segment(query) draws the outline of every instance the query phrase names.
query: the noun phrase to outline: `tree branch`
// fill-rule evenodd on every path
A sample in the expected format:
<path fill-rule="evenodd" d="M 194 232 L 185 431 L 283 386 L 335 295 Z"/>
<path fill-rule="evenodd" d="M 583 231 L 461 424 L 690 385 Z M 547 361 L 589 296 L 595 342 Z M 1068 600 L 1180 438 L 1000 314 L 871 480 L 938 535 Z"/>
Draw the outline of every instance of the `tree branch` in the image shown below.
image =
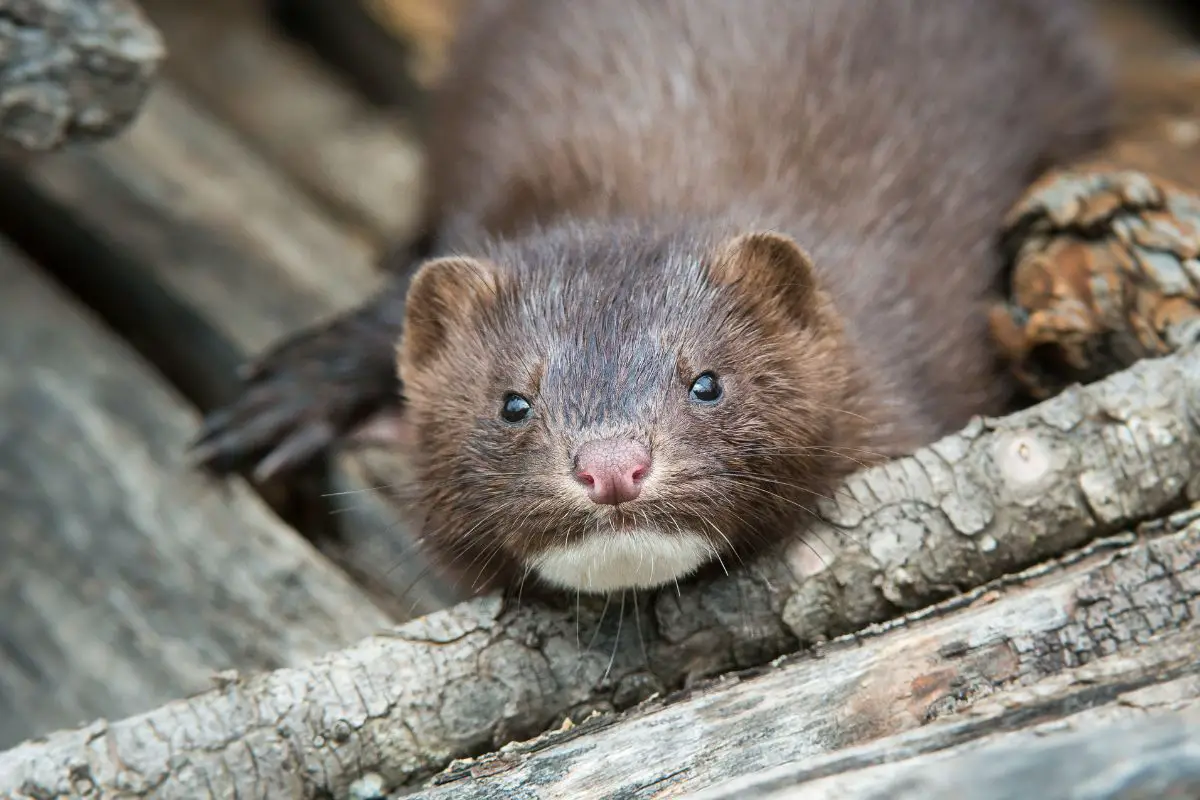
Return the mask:
<path fill-rule="evenodd" d="M 0 753 L 0 791 L 19 798 L 67 795 L 80 780 L 105 792 L 152 793 L 167 798 L 250 791 L 254 796 L 311 798 L 342 793 L 363 771 L 376 771 L 394 786 L 429 775 L 452 760 L 537 734 L 564 716 L 616 709 L 730 669 L 758 666 L 803 646 L 899 616 L 1176 509 L 1200 497 L 1200 348 L 1141 363 L 1128 370 L 1003 419 L 979 421 L 914 455 L 854 475 L 836 500 L 825 505 L 812 538 L 718 578 L 622 603 L 624 614 L 608 614 L 600 601 L 522 602 L 488 597 L 419 619 L 301 668 L 226 680 L 215 690 L 120 722 L 99 722 Z"/>
<path fill-rule="evenodd" d="M 69 143 L 110 137 L 126 127 L 138 113 L 165 53 L 163 40 L 131 0 L 65 0 L 53 3 L 24 0 L 0 0 L 0 147 L 5 150 L 50 151 Z"/>
<path fill-rule="evenodd" d="M 454 765 L 434 779 L 435 788 L 409 796 L 409 800 L 499 800 L 512 797 L 656 797 L 711 788 L 721 798 L 757 797 L 773 788 L 829 784 L 828 798 L 858 796 L 845 789 L 902 773 L 906 762 L 930 761 L 1017 730 L 1037 736 L 1039 727 L 1087 728 L 1116 716 L 1164 712 L 1182 702 L 1200 702 L 1199 630 L 1188 610 L 1200 600 L 1200 512 L 1182 513 L 1184 530 L 1118 544 L 1112 538 L 1084 553 L 972 593 L 974 603 L 951 614 L 946 606 L 892 625 L 882 634 L 850 635 L 813 654 L 802 654 L 745 675 L 730 674 L 704 688 L 648 703 L 627 714 L 602 717 Z"/>

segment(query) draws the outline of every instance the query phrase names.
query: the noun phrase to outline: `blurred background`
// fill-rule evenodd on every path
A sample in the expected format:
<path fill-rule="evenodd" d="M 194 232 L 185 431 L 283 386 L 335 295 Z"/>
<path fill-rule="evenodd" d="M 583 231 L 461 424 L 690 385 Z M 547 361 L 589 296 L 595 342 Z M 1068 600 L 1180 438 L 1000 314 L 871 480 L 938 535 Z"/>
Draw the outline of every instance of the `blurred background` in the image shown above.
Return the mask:
<path fill-rule="evenodd" d="M 208 687 L 219 669 L 250 671 L 297 664 L 395 623 L 452 603 L 459 594 L 427 573 L 401 505 L 373 477 L 386 453 L 343 454 L 313 473 L 266 485 L 205 480 L 184 457 L 201 415 L 231 397 L 239 364 L 277 339 L 358 303 L 383 281 L 379 254 L 414 237 L 422 177 L 423 108 L 466 0 L 140 0 L 139 5 L 166 40 L 168 59 L 135 123 L 109 142 L 0 162 L 0 568 L 0 747 L 101 716 L 122 717 Z M 1163 0 L 1093 0 L 1120 55 L 1122 129 L 1108 156 L 1200 187 L 1200 15 L 1194 3 Z"/>

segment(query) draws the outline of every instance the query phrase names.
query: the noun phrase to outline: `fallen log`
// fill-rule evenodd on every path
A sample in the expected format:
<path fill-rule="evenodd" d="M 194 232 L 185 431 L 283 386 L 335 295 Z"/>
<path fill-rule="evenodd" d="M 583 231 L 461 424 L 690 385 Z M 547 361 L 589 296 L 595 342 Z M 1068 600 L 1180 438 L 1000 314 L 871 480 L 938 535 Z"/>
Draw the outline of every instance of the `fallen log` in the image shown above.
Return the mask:
<path fill-rule="evenodd" d="M 131 718 L 58 733 L 0 754 L 0 794 L 26 798 L 65 795 L 82 779 L 102 796 L 126 793 L 168 798 L 248 792 L 259 797 L 340 797 L 363 772 L 376 771 L 389 786 L 411 784 L 451 762 L 543 731 L 558 720 L 620 709 L 722 672 L 765 664 L 780 655 L 896 617 L 1184 507 L 1200 497 L 1200 347 L 1140 363 L 1130 369 L 1003 419 L 981 420 L 914 455 L 856 474 L 824 509 L 813 538 L 720 577 L 623 603 L 623 615 L 607 615 L 600 601 L 537 602 L 490 596 L 424 617 L 300 668 L 244 677 L 229 676 L 218 689 Z"/>
<path fill-rule="evenodd" d="M 748 796 L 766 800 L 1025 800 L 1030 797 L 1083 798 L 1090 800 L 1137 800 L 1153 798 L 1192 798 L 1200 796 L 1200 702 L 1195 681 L 1178 681 L 1163 688 L 1184 697 L 1173 704 L 1181 709 L 1145 715 L 1138 692 L 1121 697 L 1119 702 L 1135 704 L 1125 709 L 1129 718 L 1115 722 L 1087 713 L 1037 727 L 910 758 L 912 749 L 903 752 L 900 763 L 886 763 L 881 750 L 903 746 L 908 742 L 886 740 L 871 748 L 880 765 L 804 783 L 806 769 L 788 765 L 759 780 L 748 780 L 689 796 L 694 800 L 737 800 Z M 867 752 L 848 752 L 846 760 L 871 758 Z"/>
<path fill-rule="evenodd" d="M 212 673 L 228 669 L 263 670 L 300 665 L 394 623 L 358 587 L 277 519 L 246 485 L 234 481 L 217 493 L 179 457 L 196 423 L 195 412 L 142 360 L 7 241 L 0 236 L 0 550 L 0 751 L 36 735 L 104 716 L 126 716 L 210 687 Z"/>
<path fill-rule="evenodd" d="M 51 151 L 68 144 L 110 137 L 124 129 L 138 113 L 166 52 L 158 31 L 148 23 L 132 0 L 64 0 L 52 3 L 23 0 L 0 0 L 0 151 Z"/>
<path fill-rule="evenodd" d="M 434 779 L 435 788 L 409 796 L 411 800 L 498 800 L 502 798 L 615 797 L 631 798 L 677 796 L 711 787 L 715 798 L 760 797 L 778 788 L 781 797 L 875 797 L 860 791 L 874 780 L 889 783 L 909 771 L 903 764 L 970 749 L 1011 731 L 1089 728 L 1114 716 L 1165 712 L 1178 703 L 1200 703 L 1200 628 L 1189 610 L 1200 603 L 1200 511 L 1180 515 L 1183 531 L 1104 541 L 1084 552 L 973 592 L 970 606 L 956 603 L 837 641 L 815 653 L 802 654 L 745 675 L 728 675 L 706 688 L 651 702 L 625 715 L 608 715 L 456 764 Z M 981 798 L 977 790 L 963 791 L 965 771 L 957 771 L 952 781 L 962 798 Z M 1067 797 L 1063 792 L 1032 792 L 1032 797 Z M 880 763 L 894 769 L 871 770 Z"/>

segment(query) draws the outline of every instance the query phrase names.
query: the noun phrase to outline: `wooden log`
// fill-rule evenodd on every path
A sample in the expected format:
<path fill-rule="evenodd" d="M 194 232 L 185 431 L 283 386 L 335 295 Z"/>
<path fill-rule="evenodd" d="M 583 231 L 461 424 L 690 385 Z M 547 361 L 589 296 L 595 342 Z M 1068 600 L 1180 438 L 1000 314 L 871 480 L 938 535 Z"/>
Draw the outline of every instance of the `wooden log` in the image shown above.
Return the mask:
<path fill-rule="evenodd" d="M 165 49 L 157 31 L 145 20 L 132 0 L 64 0 L 52 3 L 23 0 L 0 0 L 0 150 L 50 151 L 70 142 L 89 141 L 112 136 L 126 127 L 137 114 L 151 86 Z"/>
<path fill-rule="evenodd" d="M 143 752 L 127 743 L 149 719 L 162 722 L 181 708 L 200 712 L 220 708 L 216 726 L 172 727 L 176 753 L 196 753 L 182 775 L 155 783 L 165 792 L 214 787 L 210 780 L 250 770 L 204 750 L 204 743 L 219 744 L 226 756 L 230 740 L 248 748 L 261 794 L 345 787 L 359 770 L 376 766 L 393 782 L 412 778 L 450 758 L 513 739 L 563 712 L 625 706 L 657 688 L 670 688 L 723 660 L 704 657 L 709 649 L 728 651 L 727 663 L 762 663 L 785 630 L 793 646 L 829 620 L 817 615 L 809 629 L 795 581 L 777 592 L 773 582 L 732 580 L 699 587 L 681 612 L 660 598 L 651 615 L 638 612 L 633 620 L 650 629 L 648 663 L 632 659 L 638 643 L 618 643 L 610 628 L 597 637 L 598 648 L 583 653 L 570 643 L 594 621 L 593 608 L 522 610 L 484 601 L 404 627 L 394 638 L 373 640 L 322 663 L 321 671 L 282 672 L 225 686 L 223 696 L 212 693 L 139 720 L 95 726 L 74 739 L 56 738 L 44 746 L 62 750 L 21 749 L 1 763 L 45 768 L 56 782 L 63 763 L 57 753 L 82 753 L 81 739 L 94 732 L 97 771 L 73 773 L 105 776 L 112 753 Z M 955 551 L 952 565 L 938 564 L 939 551 L 925 552 L 933 568 L 914 593 L 889 593 L 888 572 L 861 570 L 840 559 L 841 574 L 827 586 L 850 591 L 850 622 L 870 605 L 853 591 L 882 592 L 893 609 L 924 602 L 947 574 L 942 567 L 965 569 L 962 581 L 977 581 L 1014 554 L 1051 550 L 1196 497 L 1194 486 L 1165 501 L 1158 491 L 1172 469 L 1182 469 L 1181 483 L 1196 472 L 1193 457 L 1195 415 L 1192 406 L 1160 402 L 1162 387 L 1196 372 L 1192 355 L 1165 360 L 1172 375 L 1151 383 L 1149 412 L 1139 406 L 1140 388 L 1129 384 L 1101 403 L 1081 402 L 1077 396 L 1031 423 L 1038 442 L 1043 434 L 1073 454 L 1069 433 L 1086 433 L 1081 449 L 1112 446 L 1117 465 L 1055 461 L 1049 488 L 1028 479 L 1044 450 L 997 446 L 1024 438 L 1010 428 L 955 437 L 950 449 L 933 447 L 893 474 L 854 488 L 903 486 L 889 497 L 868 499 L 858 534 L 872 532 L 873 553 L 892 560 L 884 534 L 931 527 L 934 543 L 976 542 L 986 568 L 981 573 Z M 921 548 L 898 534 L 901 590 L 913 572 L 904 562 Z M 928 468 L 973 447 L 979 462 L 939 472 Z M 134 764 L 157 766 L 156 777 L 170 773 L 171 761 L 160 752 Z M 259 702 L 266 696 L 289 711 L 269 725 L 255 714 L 280 708 Z M 1045 528 L 1021 524 L 1040 519 L 1067 532 L 1043 538 Z M 1164 362 L 1152 362 L 1128 380 L 1153 377 Z M 979 454 L 989 449 L 1018 456 L 989 463 Z M 1187 428 L 1162 435 L 1164 417 Z M 791 562 L 804 574 L 805 555 L 793 551 Z M 914 479 L 936 485 L 933 490 L 903 484 Z M 992 563 L 986 555 L 998 547 L 1005 552 Z M 966 521 L 966 527 L 954 535 L 946 530 Z M 756 578 L 773 578 L 769 565 Z M 384 677 L 398 682 L 378 690 Z M 998 544 L 992 534 L 998 529 L 1006 534 Z M 419 662 L 404 672 L 397 665 Z"/>
<path fill-rule="evenodd" d="M 387 626 L 390 620 L 344 577 L 279 521 L 239 480 L 218 493 L 187 469 L 180 456 L 197 418 L 146 364 L 0 240 L 0 464 L 0 697 L 0 746 L 99 716 L 125 716 L 210 687 L 215 672 L 232 668 L 253 671 L 298 665 Z"/>
<path fill-rule="evenodd" d="M 208 0 L 202 4 L 173 0 L 144 0 L 145 11 L 163 32 L 172 54 L 164 71 L 317 199 L 328 212 L 370 235 L 378 246 L 416 236 L 423 152 L 402 115 L 372 107 L 321 65 L 315 56 L 285 38 L 270 23 L 263 5 L 242 0 Z"/>
<path fill-rule="evenodd" d="M 122 137 L 98 147 L 61 153 L 0 174 L 0 223 L 44 264 L 58 267 L 58 275 L 163 371 L 202 410 L 226 401 L 242 360 L 279 337 L 360 301 L 379 282 L 372 246 L 321 214 L 320 207 L 165 80 L 160 84 L 138 120 Z M 347 493 L 320 506 L 309 531 L 325 552 L 369 587 L 378 601 L 399 619 L 446 603 L 448 591 L 432 580 L 417 581 L 425 566 L 413 552 L 402 510 L 365 489 L 376 484 L 348 457 L 336 488 Z"/>
<path fill-rule="evenodd" d="M 1169 704 L 1152 695 L 1149 702 L 1174 709 L 1147 714 L 1142 691 L 1122 695 L 1113 709 L 1103 708 L 1104 714 L 1082 713 L 1036 727 L 913 756 L 914 744 L 932 749 L 936 742 L 889 739 L 845 754 L 850 770 L 845 773 L 809 780 L 807 765 L 776 769 L 758 779 L 743 780 L 688 796 L 696 800 L 737 800 L 747 797 L 775 800 L 1022 800 L 1029 798 L 1086 798 L 1090 800 L 1131 800 L 1200 797 L 1200 688 L 1194 680 L 1180 680 L 1162 687 L 1154 686 L 1150 694 L 1168 694 Z M 950 732 L 940 728 L 928 732 L 932 737 Z"/>
<path fill-rule="evenodd" d="M 434 780 L 436 788 L 410 795 L 414 800 L 495 800 L 516 796 L 528 798 L 677 796 L 728 781 L 730 785 L 714 797 L 760 797 L 770 789 L 838 773 L 825 792 L 796 789 L 780 797 L 875 797 L 846 789 L 864 784 L 863 767 L 937 753 L 939 759 L 987 736 L 1041 724 L 1088 729 L 1103 717 L 1191 700 L 1200 712 L 1200 626 L 1191 611 L 1200 606 L 1200 513 L 1192 512 L 1186 530 L 1113 549 L 1111 542 L 1058 568 L 1045 567 L 974 593 L 974 605 L 943 616 L 935 608 L 917 620 L 887 626 L 886 633 L 851 636 L 813 654 L 791 658 L 748 677 L 727 676 L 710 688 L 652 702 L 628 715 L 602 717 L 453 766 Z M 908 769 L 877 770 L 897 781 Z M 974 790 L 956 797 L 980 797 Z M 1065 797 L 1034 792 L 1033 797 Z"/>
<path fill-rule="evenodd" d="M 373 637 L 300 670 L 282 670 L 233 682 L 216 691 L 130 719 L 60 734 L 0 756 L 0 791 L 26 784 L 53 793 L 86 764 L 92 782 L 106 791 L 143 791 L 151 778 L 160 798 L 247 791 L 267 797 L 341 796 L 363 771 L 374 770 L 390 785 L 406 784 L 458 758 L 537 733 L 562 716 L 625 708 L 648 697 L 733 668 L 759 666 L 802 645 L 879 622 L 1154 517 L 1200 498 L 1200 349 L 1138 364 L 1130 370 L 999 421 L 981 422 L 916 454 L 853 476 L 823 515 L 834 522 L 814 539 L 834 543 L 820 558 L 799 541 L 781 555 L 713 580 L 658 594 L 617 619 L 605 619 L 600 601 L 564 599 L 560 605 L 485 598 L 405 624 L 386 636 Z M 1131 603 L 1129 633 L 1140 635 L 1185 628 L 1178 607 L 1195 601 L 1196 575 L 1180 571 L 1181 578 L 1158 581 L 1141 599 L 1131 586 L 1107 614 L 1100 594 L 1079 590 L 1057 615 L 1048 596 L 1030 602 L 1026 616 L 1003 617 L 1013 633 L 1048 632 L 1032 660 L 1020 658 L 1021 649 L 985 650 L 977 670 L 988 670 L 987 652 L 1015 670 L 1070 668 L 1087 656 L 1089 626 L 1105 629 Z M 843 685 L 844 714 L 864 714 L 861 732 L 879 735 L 896 722 L 885 701 L 837 679 L 849 662 L 841 661 L 809 686 Z M 1148 562 L 1149 575 L 1195 568 L 1196 541 L 1185 537 L 1170 545 L 1188 557 L 1169 562 L 1166 549 Z M 952 701 L 956 688 L 951 669 L 917 682 Z M 890 640 L 877 663 L 892 671 L 914 642 Z M 1095 648 L 1126 652 L 1125 633 L 1113 633 Z M 977 631 L 985 641 L 991 628 L 978 618 L 956 635 Z M 1188 639 L 1183 657 L 1193 664 L 1196 642 Z M 154 730 L 170 730 L 169 742 L 146 735 Z M 976 663 L 968 645 L 960 670 Z M 902 721 L 920 719 L 927 709 L 919 706 Z M 171 759 L 183 758 L 188 768 L 171 770 Z M 836 719 L 826 704 L 818 713 Z M 1087 645 L 1074 650 L 1070 637 Z"/>

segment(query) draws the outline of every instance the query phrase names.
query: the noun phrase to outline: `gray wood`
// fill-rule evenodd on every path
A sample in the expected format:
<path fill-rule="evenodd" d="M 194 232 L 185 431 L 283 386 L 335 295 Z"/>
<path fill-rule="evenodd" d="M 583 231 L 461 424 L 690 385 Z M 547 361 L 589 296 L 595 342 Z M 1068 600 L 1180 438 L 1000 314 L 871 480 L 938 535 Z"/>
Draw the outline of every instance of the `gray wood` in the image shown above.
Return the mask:
<path fill-rule="evenodd" d="M 1200 688 L 1195 681 L 1179 681 L 1153 689 L 1170 696 L 1171 703 L 1158 703 L 1154 709 L 1143 708 L 1137 693 L 1122 696 L 1112 708 L 1068 716 L 1061 720 L 912 757 L 905 751 L 910 743 L 887 739 L 847 755 L 846 761 L 857 762 L 853 771 L 809 781 L 810 769 L 789 765 L 752 780 L 739 781 L 687 796 L 693 800 L 739 800 L 748 796 L 765 800 L 1030 800 L 1148 800 L 1200 798 Z M 923 738 L 934 739 L 945 731 L 936 727 Z M 864 768 L 857 765 L 894 761 Z"/>
<path fill-rule="evenodd" d="M 722 798 L 757 797 L 769 790 L 839 772 L 824 791 L 785 793 L 779 797 L 814 798 L 877 797 L 849 790 L 868 783 L 858 773 L 870 765 L 935 753 L 924 761 L 945 761 L 990 734 L 1045 723 L 1060 727 L 1093 727 L 1097 718 L 1154 705 L 1163 710 L 1181 699 L 1200 702 L 1200 628 L 1188 611 L 1200 604 L 1200 522 L 1184 531 L 1115 551 L 1097 552 L 1059 570 L 1039 569 L 1039 574 L 978 594 L 972 607 L 895 626 L 881 636 L 850 636 L 813 656 L 799 656 L 750 678 L 731 677 L 681 700 L 652 702 L 623 719 L 609 717 L 455 766 L 436 779 L 440 787 L 413 795 L 413 800 L 498 800 L 505 798 L 611 797 L 644 798 L 683 795 L 742 775 L 747 778 L 713 795 Z M 975 760 L 965 759 L 944 769 L 960 792 Z M 1018 795 L 969 791 L 956 797 L 999 799 Z M 896 787 L 909 770 L 881 770 Z M 768 779 L 769 769 L 791 763 L 785 774 Z M 924 771 L 921 787 L 943 788 Z M 878 797 L 922 797 L 926 795 L 884 793 Z"/>
<path fill-rule="evenodd" d="M 120 322 L 123 334 L 134 340 L 202 409 L 223 401 L 233 386 L 240 361 L 282 337 L 359 302 L 380 283 L 369 238 L 357 236 L 323 213 L 320 205 L 238 139 L 235 133 L 193 104 L 167 80 L 162 80 L 137 121 L 122 137 L 95 148 L 66 152 L 26 165 L 20 177 L 0 175 L 0 202 L 10 215 L 25 214 L 20 226 L 48 252 L 43 258 L 70 265 L 69 279 L 88 288 L 89 302 Z M 412 547 L 404 512 L 367 488 L 379 484 L 354 481 L 356 465 L 347 457 L 348 471 L 339 476 L 339 505 L 347 510 L 321 521 L 336 528 L 337 539 L 324 538 L 325 552 L 369 587 L 398 619 L 440 606 L 453 596 L 433 579 L 422 579 L 426 566 Z"/>
<path fill-rule="evenodd" d="M 132 0 L 63 0 L 59 2 L 31 2 L 27 0 L 0 0 L 0 150 L 50 151 L 65 144 L 112 136 L 126 127 L 136 115 L 152 83 L 165 52 L 158 31 L 145 20 Z"/>
<path fill-rule="evenodd" d="M 414 237 L 421 191 L 422 150 L 399 113 L 387 113 L 370 105 L 319 64 L 313 55 L 288 41 L 270 24 L 262 4 L 236 0 L 207 0 L 201 3 L 172 0 L 144 0 L 147 13 L 162 31 L 172 55 L 163 70 L 232 127 L 334 214 L 368 231 L 380 242 Z"/>
<path fill-rule="evenodd" d="M 311 547 L 282 525 L 240 481 L 222 490 L 199 480 L 179 458 L 197 419 L 144 363 L 0 240 L 0 566 L 0 747 L 100 716 L 122 717 L 210 687 L 214 671 L 234 668 L 250 672 L 299 665 L 389 625 L 389 619 Z"/>
<path fill-rule="evenodd" d="M 848 529 L 819 560 L 799 541 L 781 556 L 626 607 L 623 621 L 598 622 L 602 603 L 564 601 L 561 606 L 486 598 L 428 615 L 316 662 L 310 668 L 247 678 L 208 694 L 116 723 L 98 724 L 0 755 L 0 793 L 25 784 L 60 791 L 93 739 L 107 747 L 88 751 L 91 780 L 106 790 L 142 791 L 152 775 L 161 798 L 248 791 L 259 797 L 340 797 L 363 772 L 373 770 L 393 785 L 412 782 L 463 756 L 537 734 L 564 717 L 616 709 L 730 669 L 760 665 L 809 643 L 932 605 L 960 580 L 979 585 L 1200 499 L 1200 348 L 1152 361 L 1002 420 L 981 422 L 916 454 L 853 476 L 825 513 Z M 548 758 L 546 770 L 567 780 L 608 768 L 630 789 L 635 778 L 671 779 L 663 771 L 673 758 L 701 770 L 693 727 L 660 723 L 675 705 L 690 722 L 703 716 L 730 753 L 721 778 L 738 763 L 773 757 L 774 750 L 755 744 L 775 730 L 796 735 L 793 749 L 827 750 L 921 725 L 927 717 L 959 710 L 981 693 L 1070 673 L 1069 684 L 1085 693 L 1101 676 L 1088 663 L 1119 655 L 1118 672 L 1139 686 L 1177 670 L 1196 669 L 1200 526 L 1192 513 L 1146 529 L 1159 537 L 1119 553 L 1102 546 L 1060 577 L 1018 580 L 1010 596 L 976 592 L 867 632 L 862 641 L 828 649 L 821 658 L 805 658 L 740 694 L 672 703 L 645 711 L 639 741 L 657 743 L 651 754 L 619 744 L 634 726 L 615 733 L 617 744 L 587 761 Z M 773 726 L 720 730 L 721 717 L 755 718 L 754 703 L 772 716 Z M 968 610 L 909 632 L 923 618 L 936 620 L 959 607 Z M 173 747 L 147 734 L 152 730 L 171 730 Z M 785 703 L 767 685 L 796 692 Z M 186 757 L 187 769 L 171 769 L 172 760 Z"/>

